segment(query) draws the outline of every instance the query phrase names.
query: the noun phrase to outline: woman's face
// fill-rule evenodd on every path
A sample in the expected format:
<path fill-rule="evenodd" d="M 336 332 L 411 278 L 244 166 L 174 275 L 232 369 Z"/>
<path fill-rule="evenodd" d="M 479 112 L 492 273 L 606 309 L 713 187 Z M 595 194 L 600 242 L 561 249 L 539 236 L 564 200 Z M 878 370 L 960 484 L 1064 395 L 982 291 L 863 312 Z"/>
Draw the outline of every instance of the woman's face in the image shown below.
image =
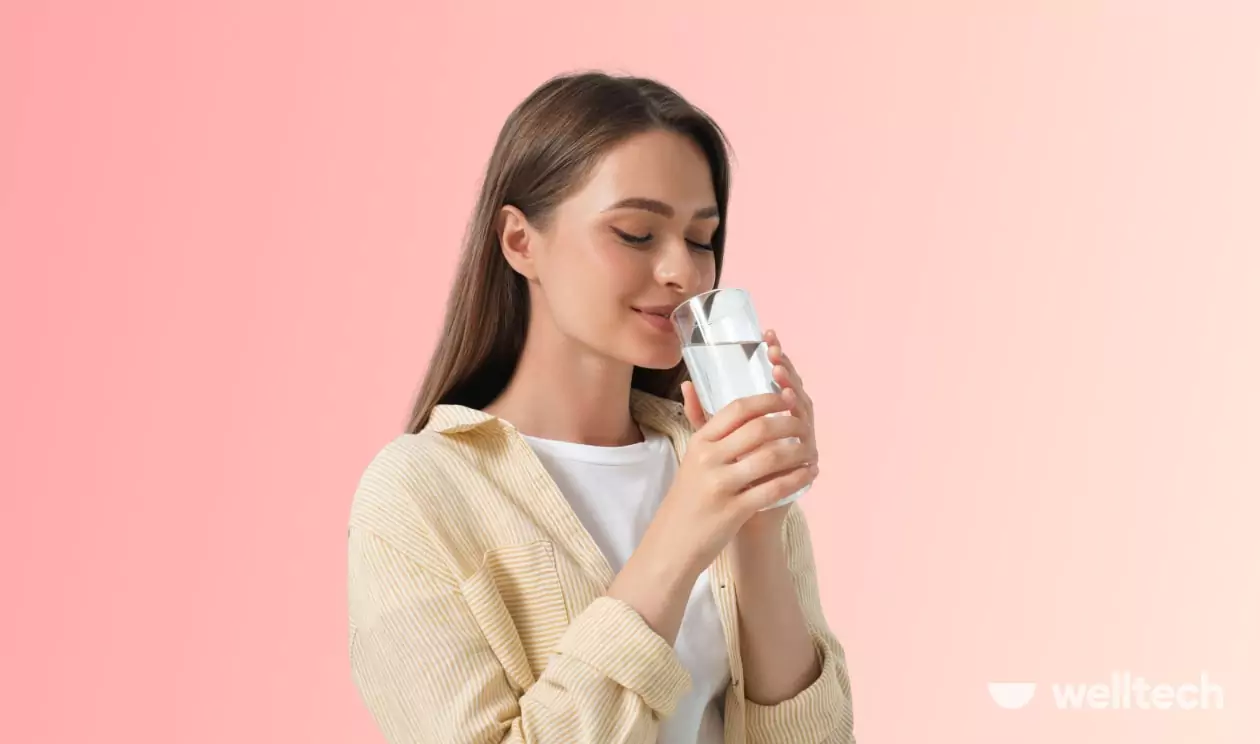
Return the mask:
<path fill-rule="evenodd" d="M 557 207 L 541 231 L 525 224 L 519 213 L 505 221 L 503 250 L 514 267 L 531 280 L 532 312 L 540 323 L 549 322 L 565 340 L 577 342 L 606 357 L 641 367 L 666 369 L 680 362 L 680 346 L 667 314 L 688 297 L 714 288 L 715 257 L 710 244 L 719 222 L 708 161 L 692 140 L 672 132 L 654 131 L 635 136 L 613 149 L 598 163 L 583 186 Z"/>

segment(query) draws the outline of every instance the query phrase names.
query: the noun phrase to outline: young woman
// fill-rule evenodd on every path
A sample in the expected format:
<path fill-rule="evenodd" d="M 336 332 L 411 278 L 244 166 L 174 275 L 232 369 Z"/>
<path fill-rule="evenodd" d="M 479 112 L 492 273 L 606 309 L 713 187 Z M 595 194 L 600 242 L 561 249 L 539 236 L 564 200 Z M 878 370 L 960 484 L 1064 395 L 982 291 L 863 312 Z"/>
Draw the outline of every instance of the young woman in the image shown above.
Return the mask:
<path fill-rule="evenodd" d="M 763 509 L 811 482 L 818 473 L 811 402 L 775 334 L 766 333 L 782 392 L 739 400 L 707 419 L 686 376 L 668 312 L 687 298 L 716 287 L 722 263 L 729 180 L 726 140 L 715 123 L 671 89 L 654 81 L 590 73 L 553 79 L 536 90 L 508 118 L 491 157 L 437 348 L 416 401 L 408 431 L 383 448 L 365 471 L 354 499 L 349 530 L 350 651 L 355 684 L 386 737 L 393 744 L 487 742 L 562 744 L 630 742 L 676 744 L 853 742 L 850 688 L 843 652 L 821 611 L 807 524 L 798 505 Z"/>

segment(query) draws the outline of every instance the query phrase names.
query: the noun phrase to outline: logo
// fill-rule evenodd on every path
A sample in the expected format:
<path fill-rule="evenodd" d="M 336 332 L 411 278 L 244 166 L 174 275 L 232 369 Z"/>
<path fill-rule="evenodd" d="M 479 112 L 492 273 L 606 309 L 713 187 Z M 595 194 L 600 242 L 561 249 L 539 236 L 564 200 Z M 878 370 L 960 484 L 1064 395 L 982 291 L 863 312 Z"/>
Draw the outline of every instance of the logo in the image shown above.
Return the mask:
<path fill-rule="evenodd" d="M 1055 707 L 1060 710 L 1219 710 L 1224 708 L 1224 690 L 1221 685 L 1211 681 L 1206 672 L 1202 672 L 1196 681 L 1179 683 L 1153 682 L 1145 677 L 1128 671 L 1115 671 L 1106 682 L 1082 683 L 1053 683 L 1049 685 Z M 1038 684 L 1033 682 L 989 682 L 988 689 L 990 697 L 1002 709 L 1015 710 L 1026 707 L 1033 699 Z"/>
<path fill-rule="evenodd" d="M 1012 710 L 1025 707 L 1032 699 L 1036 690 L 1036 683 L 1028 682 L 992 682 L 987 684 L 990 696 L 999 707 Z"/>

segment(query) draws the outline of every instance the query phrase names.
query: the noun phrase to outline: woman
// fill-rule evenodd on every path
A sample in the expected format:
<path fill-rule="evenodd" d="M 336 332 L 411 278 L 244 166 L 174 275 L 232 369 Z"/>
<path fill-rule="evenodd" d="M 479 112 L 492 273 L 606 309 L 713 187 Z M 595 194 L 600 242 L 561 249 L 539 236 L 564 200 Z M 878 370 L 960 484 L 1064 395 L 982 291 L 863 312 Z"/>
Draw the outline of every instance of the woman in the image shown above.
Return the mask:
<path fill-rule="evenodd" d="M 730 171 L 724 135 L 709 118 L 659 82 L 591 73 L 552 79 L 529 96 L 506 121 L 488 167 L 438 345 L 417 399 L 408 432 L 386 446 L 367 468 L 355 496 L 349 528 L 350 649 L 355 684 L 389 742 L 692 743 L 853 742 L 849 684 L 843 653 L 821 611 L 807 525 L 798 506 L 762 509 L 811 482 L 817 474 L 811 403 L 773 333 L 766 334 L 783 392 L 736 401 L 707 420 L 688 381 L 667 313 L 681 301 L 717 285 L 723 254 Z"/>

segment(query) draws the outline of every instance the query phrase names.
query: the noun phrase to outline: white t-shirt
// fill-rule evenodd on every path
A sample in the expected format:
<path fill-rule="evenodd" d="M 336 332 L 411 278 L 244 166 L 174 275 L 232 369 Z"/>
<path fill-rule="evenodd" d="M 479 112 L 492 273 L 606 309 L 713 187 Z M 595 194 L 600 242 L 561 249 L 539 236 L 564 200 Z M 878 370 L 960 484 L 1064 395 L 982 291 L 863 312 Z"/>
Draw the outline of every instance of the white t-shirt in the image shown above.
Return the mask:
<path fill-rule="evenodd" d="M 671 483 L 677 468 L 677 457 L 666 436 L 646 429 L 644 442 L 616 448 L 525 437 L 607 559 L 614 573 L 620 572 L 640 540 Z M 658 744 L 720 744 L 723 740 L 722 706 L 730 672 L 722 626 L 706 570 L 693 587 L 674 649 L 691 676 L 693 686 L 672 715 L 661 723 Z"/>

